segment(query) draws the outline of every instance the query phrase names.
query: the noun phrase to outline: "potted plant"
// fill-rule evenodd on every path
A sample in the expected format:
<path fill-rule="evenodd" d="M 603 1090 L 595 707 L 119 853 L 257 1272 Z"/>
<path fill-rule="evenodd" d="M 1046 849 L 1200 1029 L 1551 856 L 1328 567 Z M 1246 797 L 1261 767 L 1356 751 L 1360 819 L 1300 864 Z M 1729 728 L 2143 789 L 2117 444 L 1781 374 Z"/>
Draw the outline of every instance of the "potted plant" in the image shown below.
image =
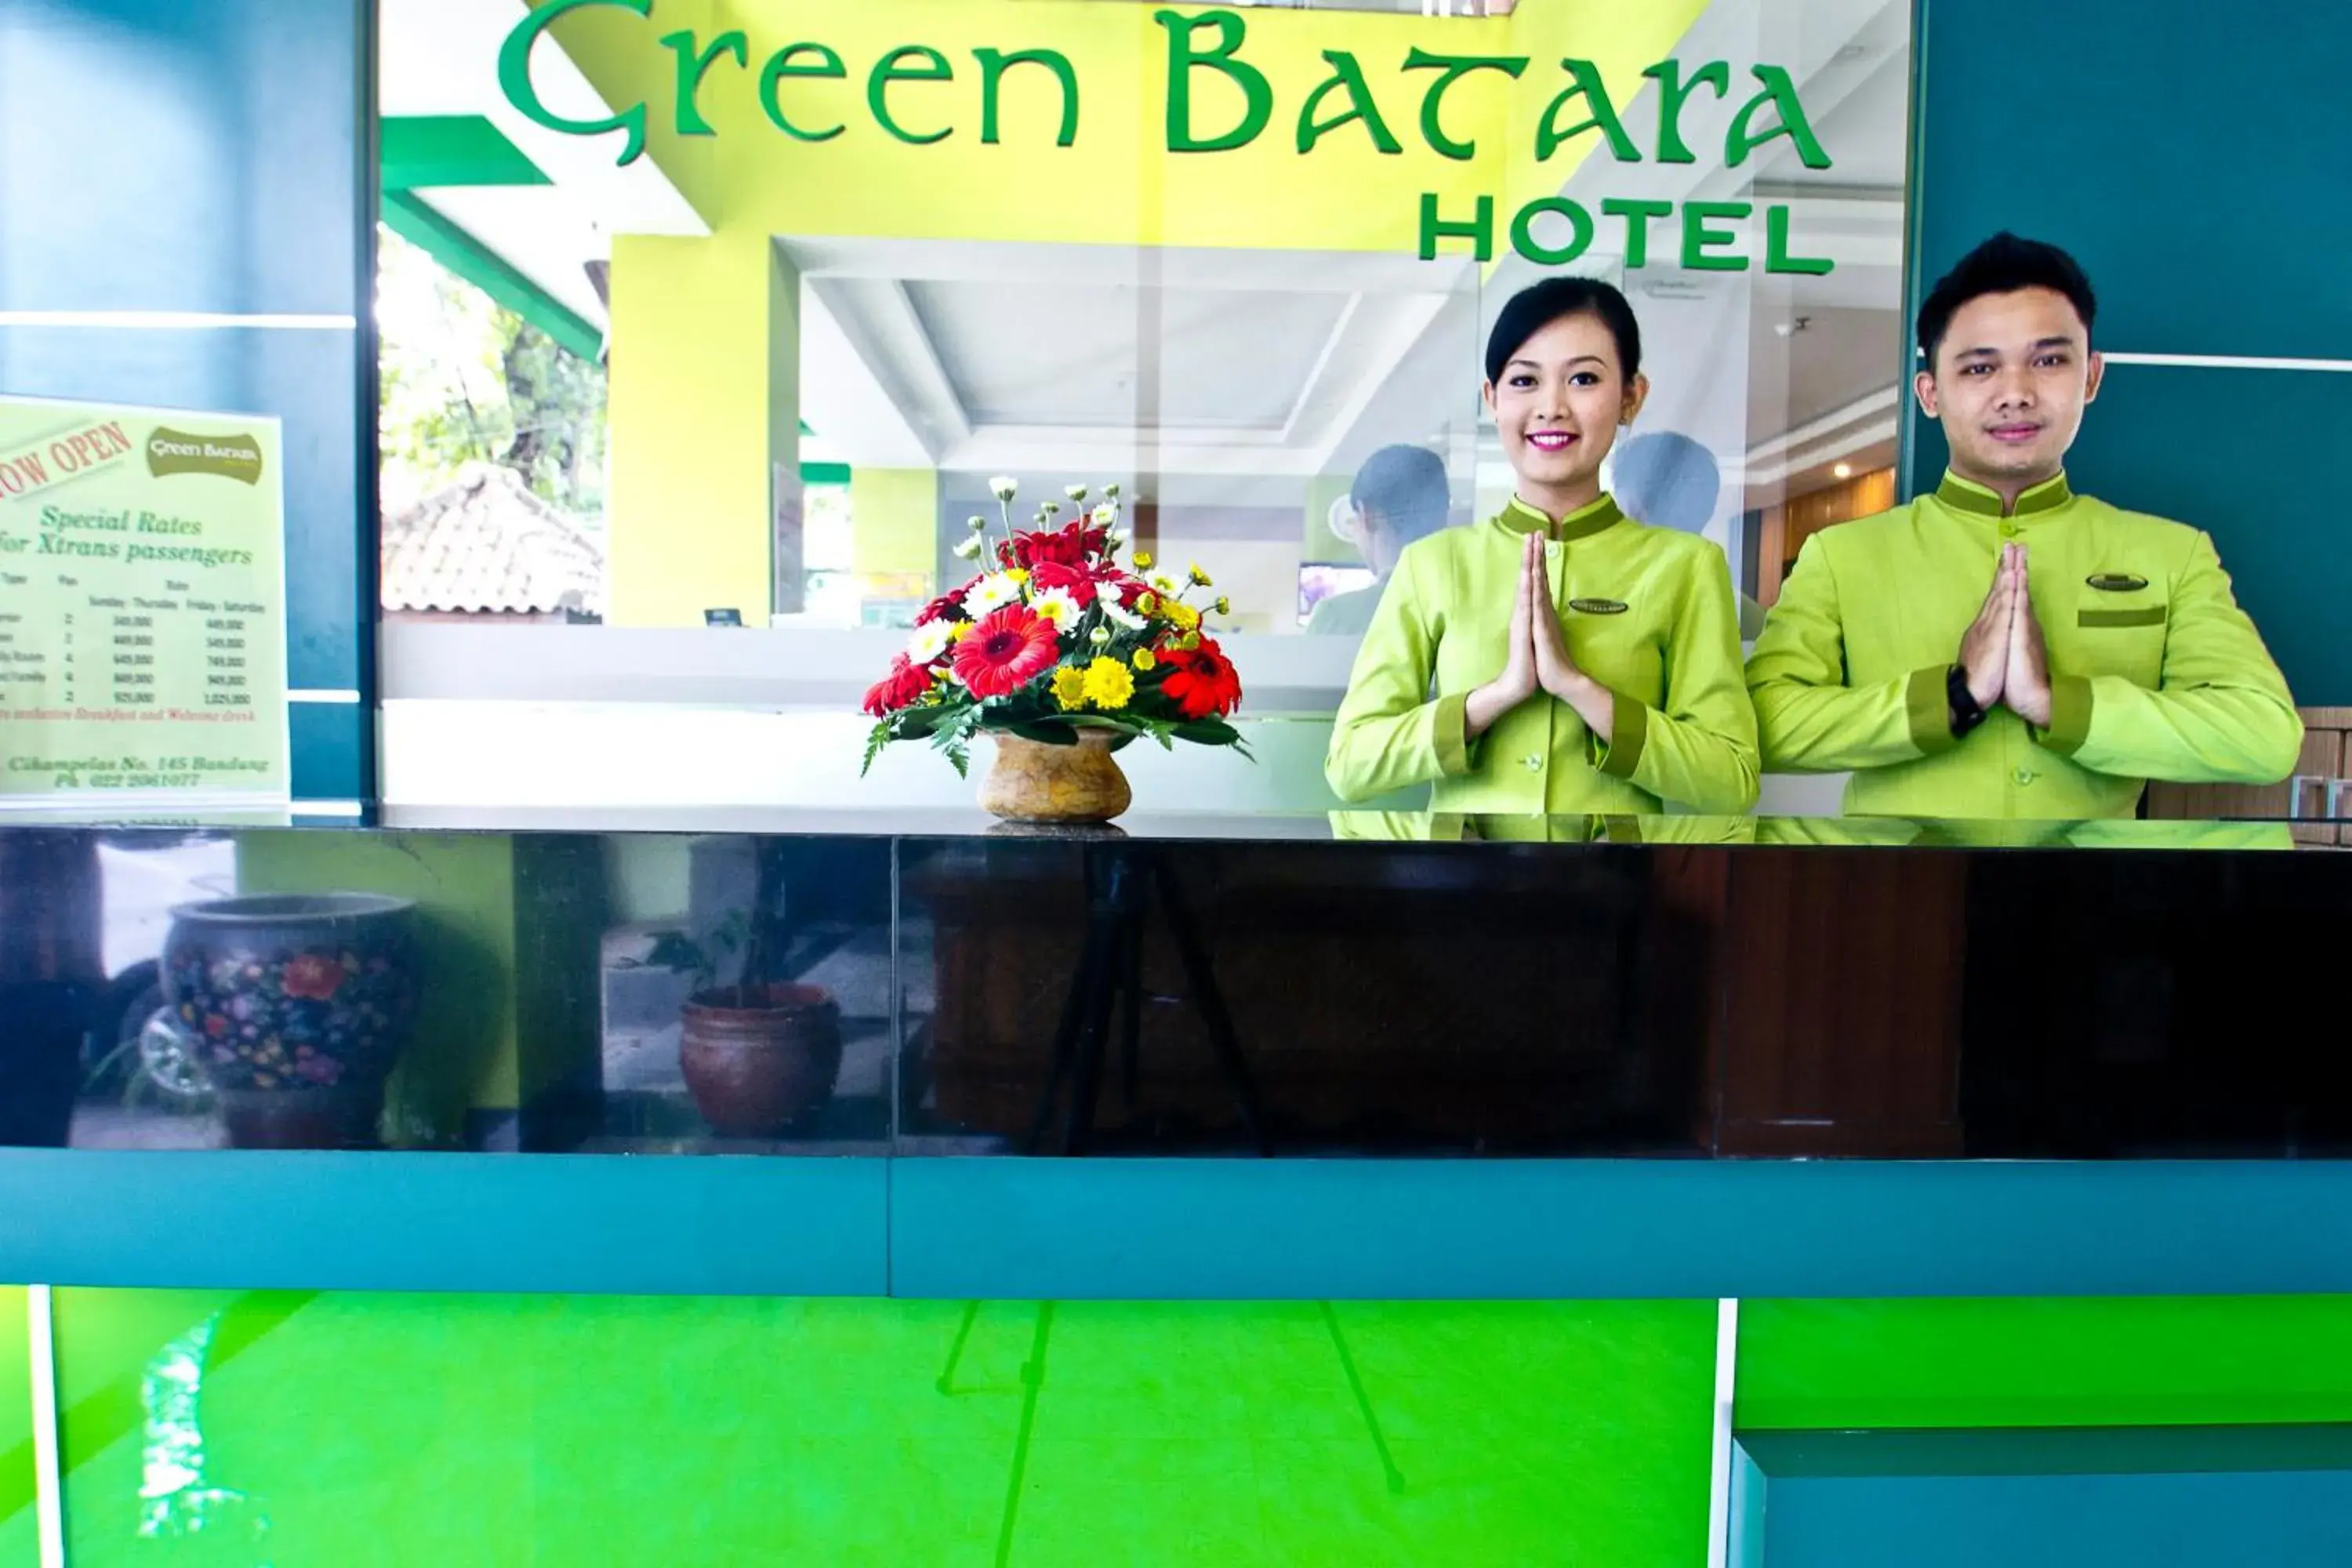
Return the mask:
<path fill-rule="evenodd" d="M 1089 510 L 1087 486 L 1066 491 L 1076 516 L 1056 526 L 1062 502 L 1046 502 L 1027 530 L 1013 526 L 1011 509 L 1019 483 L 1003 476 L 990 481 L 1000 511 L 1001 537 L 978 515 L 956 553 L 989 568 L 919 612 L 909 645 L 866 695 L 864 710 L 876 719 L 863 765 L 894 742 L 928 741 L 964 774 L 972 737 L 986 732 L 996 744 L 995 763 L 981 791 L 982 806 L 1010 822 L 1107 822 L 1129 807 L 1132 793 L 1111 753 L 1142 734 L 1171 749 L 1176 740 L 1248 752 L 1230 720 L 1242 697 L 1239 677 L 1204 622 L 1207 613 L 1229 614 L 1225 599 L 1204 600 L 1213 582 L 1195 565 L 1181 579 L 1154 570 L 1150 556 L 1138 553 L 1124 566 L 1118 486 Z"/>
<path fill-rule="evenodd" d="M 387 1079 L 407 1040 L 416 1000 L 414 906 L 406 900 L 366 892 L 218 898 L 176 906 L 162 962 L 171 1024 L 187 1041 L 185 1058 L 211 1087 L 234 1146 L 278 1148 L 365 1147 L 375 1143 Z"/>
<path fill-rule="evenodd" d="M 764 838 L 758 843 L 758 872 L 753 905 L 732 913 L 700 944 L 678 933 L 658 944 L 647 962 L 672 967 L 691 967 L 697 984 L 681 1010 L 680 1064 L 688 1089 L 703 1119 L 722 1137 L 771 1139 L 806 1119 L 830 1100 L 843 1058 L 839 1005 L 823 989 L 783 979 L 791 934 L 783 915 L 786 841 Z M 718 984 L 722 958 L 742 950 L 742 966 L 733 984 Z"/>

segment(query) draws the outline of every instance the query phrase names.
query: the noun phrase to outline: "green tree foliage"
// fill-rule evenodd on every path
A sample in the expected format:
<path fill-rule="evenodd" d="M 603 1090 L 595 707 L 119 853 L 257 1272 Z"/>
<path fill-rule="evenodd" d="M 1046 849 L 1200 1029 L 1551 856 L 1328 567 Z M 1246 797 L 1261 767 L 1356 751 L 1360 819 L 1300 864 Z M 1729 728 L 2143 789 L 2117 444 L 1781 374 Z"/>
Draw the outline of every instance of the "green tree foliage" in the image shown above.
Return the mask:
<path fill-rule="evenodd" d="M 606 377 L 603 366 L 578 357 L 389 230 L 379 230 L 378 319 L 380 336 L 380 420 L 385 507 L 393 511 L 451 481 L 468 464 L 489 461 L 516 470 L 539 497 L 595 529 L 604 511 Z"/>

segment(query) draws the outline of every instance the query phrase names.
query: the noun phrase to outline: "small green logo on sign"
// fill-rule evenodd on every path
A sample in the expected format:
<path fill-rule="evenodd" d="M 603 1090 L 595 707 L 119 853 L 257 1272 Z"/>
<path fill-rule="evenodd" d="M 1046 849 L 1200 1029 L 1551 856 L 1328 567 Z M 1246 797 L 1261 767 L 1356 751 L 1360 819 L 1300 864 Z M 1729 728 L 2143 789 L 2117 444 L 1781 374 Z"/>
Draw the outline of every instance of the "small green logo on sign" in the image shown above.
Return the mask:
<path fill-rule="evenodd" d="M 152 432 L 146 441 L 146 459 L 151 475 L 158 478 L 184 474 L 206 474 L 221 476 L 250 485 L 257 485 L 262 476 L 263 458 L 259 443 L 253 436 L 197 436 L 160 427 Z"/>
<path fill-rule="evenodd" d="M 2086 578 L 2087 585 L 2095 590 L 2119 593 L 2137 591 L 2148 587 L 2148 580 L 2140 576 L 2126 574 L 2096 574 Z"/>
<path fill-rule="evenodd" d="M 1623 602 L 1601 598 L 1576 598 L 1570 601 L 1570 609 L 1581 614 L 1602 616 L 1613 616 L 1626 613 L 1628 606 Z"/>

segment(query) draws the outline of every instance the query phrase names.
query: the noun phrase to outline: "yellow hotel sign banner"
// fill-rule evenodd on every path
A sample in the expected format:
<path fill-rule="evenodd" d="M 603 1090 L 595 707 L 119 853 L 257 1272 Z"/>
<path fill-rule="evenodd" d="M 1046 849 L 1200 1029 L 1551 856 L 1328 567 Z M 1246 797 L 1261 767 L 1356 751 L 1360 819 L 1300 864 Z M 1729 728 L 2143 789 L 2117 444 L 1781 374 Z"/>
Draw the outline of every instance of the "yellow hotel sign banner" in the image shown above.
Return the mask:
<path fill-rule="evenodd" d="M 1671 58 L 1705 0 L 1545 0 L 1506 18 L 1463 20 L 1347 12 L 1234 10 L 1045 0 L 553 0 L 522 16 L 501 51 L 501 85 L 516 108 L 552 130 L 610 138 L 617 161 L 649 155 L 714 228 L 786 234 L 1428 253 L 1441 244 L 1489 256 L 1511 246 L 1544 263 L 1562 264 L 1599 237 L 1625 257 L 1731 269 L 1827 271 L 1797 253 L 1786 210 L 1731 203 L 1604 202 L 1599 211 L 1559 199 L 1562 185 L 1583 162 L 1741 163 L 1785 138 L 1811 167 L 1829 166 L 1788 72 L 1769 65 Z M 551 40 L 577 64 L 614 112 L 603 120 L 566 119 L 540 101 L 530 66 Z M 1652 144 L 1639 145 L 1622 122 L 1624 107 L 1650 89 L 1662 106 Z M 1766 223 L 1763 254 L 1736 254 L 1722 226 L 1753 215 Z"/>

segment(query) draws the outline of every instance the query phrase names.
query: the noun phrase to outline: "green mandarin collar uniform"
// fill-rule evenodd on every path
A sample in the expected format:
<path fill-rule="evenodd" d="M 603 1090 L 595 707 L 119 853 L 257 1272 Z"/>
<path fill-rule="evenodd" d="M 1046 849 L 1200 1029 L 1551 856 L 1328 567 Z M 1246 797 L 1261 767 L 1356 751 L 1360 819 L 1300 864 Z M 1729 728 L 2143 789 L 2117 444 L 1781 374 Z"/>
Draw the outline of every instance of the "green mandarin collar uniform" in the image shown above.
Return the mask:
<path fill-rule="evenodd" d="M 1738 814 L 1753 806 L 1759 776 L 1755 721 L 1742 681 L 1737 605 L 1722 550 L 1701 537 L 1631 521 L 1607 496 L 1558 521 L 1516 500 L 1494 520 L 1440 531 L 1408 546 L 1380 600 L 1335 721 L 1326 776 L 1339 798 L 1355 802 L 1429 783 L 1433 811 L 1511 816 L 1566 814 L 1650 815 L 1669 800 L 1701 813 Z M 1504 670 L 1525 534 L 1543 532 L 1553 600 L 1571 658 L 1614 694 L 1612 742 L 1601 745 L 1570 705 L 1539 691 L 1473 740 L 1466 731 L 1466 697 Z"/>
<path fill-rule="evenodd" d="M 2074 494 L 2062 476 L 2025 492 L 2008 509 L 1995 492 L 1948 474 L 1937 490 L 1889 511 L 1827 529 L 1807 541 L 1748 663 L 1766 768 L 1780 772 L 1853 772 L 1844 805 L 1855 814 L 2073 821 L 2131 816 L 2147 780 L 2270 784 L 2294 772 L 2303 728 L 2282 675 L 2231 591 L 2210 539 L 2195 529 Z M 1945 681 L 1990 588 L 2002 545 L 2026 545 L 2031 600 L 2047 645 L 2053 692 L 2050 728 L 2037 731 L 2004 705 L 1963 740 L 1951 734 Z"/>

